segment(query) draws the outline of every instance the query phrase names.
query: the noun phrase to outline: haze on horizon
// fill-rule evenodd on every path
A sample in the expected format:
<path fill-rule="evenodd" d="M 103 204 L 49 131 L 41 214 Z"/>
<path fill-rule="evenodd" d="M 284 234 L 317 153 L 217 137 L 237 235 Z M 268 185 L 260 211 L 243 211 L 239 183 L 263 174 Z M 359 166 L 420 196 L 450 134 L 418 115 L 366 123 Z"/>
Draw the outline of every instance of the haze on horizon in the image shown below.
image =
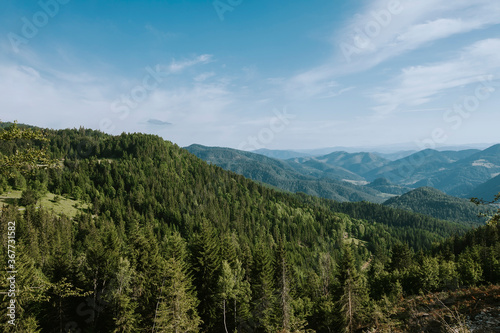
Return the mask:
<path fill-rule="evenodd" d="M 37 2 L 7 1 L 0 2 L 0 119 L 53 128 L 86 127 L 114 134 L 125 132 L 155 133 L 184 147 L 193 143 L 244 149 L 306 149 L 340 146 L 382 146 L 404 143 L 416 149 L 438 146 L 500 142 L 498 135 L 500 91 L 500 2 L 493 0 L 464 1 L 425 0 L 353 1 L 290 1 L 285 4 L 261 0 L 175 1 L 80 2 L 67 0 L 42 0 Z"/>

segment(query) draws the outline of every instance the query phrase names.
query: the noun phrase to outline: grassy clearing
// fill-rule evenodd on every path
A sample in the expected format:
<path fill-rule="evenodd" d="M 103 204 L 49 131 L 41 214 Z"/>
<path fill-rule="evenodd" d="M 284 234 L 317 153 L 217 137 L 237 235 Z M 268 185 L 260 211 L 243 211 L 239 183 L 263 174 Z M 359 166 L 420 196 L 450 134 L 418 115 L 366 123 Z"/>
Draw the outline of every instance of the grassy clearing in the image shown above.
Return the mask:
<path fill-rule="evenodd" d="M 68 198 L 62 196 L 58 196 L 52 193 L 48 193 L 37 202 L 37 207 L 43 207 L 54 212 L 59 215 L 65 215 L 71 218 L 75 216 L 79 213 L 85 211 L 90 207 L 88 205 L 79 201 Z M 10 190 L 12 191 L 7 191 L 0 195 L 0 204 L 14 205 L 17 204 L 22 195 L 22 191 Z M 26 208 L 23 206 L 19 206 L 20 210 L 24 210 Z"/>
<path fill-rule="evenodd" d="M 353 238 L 347 238 L 343 241 L 347 244 L 351 244 L 353 243 L 357 246 L 361 244 L 361 245 L 366 246 L 367 242 L 359 239 Z"/>

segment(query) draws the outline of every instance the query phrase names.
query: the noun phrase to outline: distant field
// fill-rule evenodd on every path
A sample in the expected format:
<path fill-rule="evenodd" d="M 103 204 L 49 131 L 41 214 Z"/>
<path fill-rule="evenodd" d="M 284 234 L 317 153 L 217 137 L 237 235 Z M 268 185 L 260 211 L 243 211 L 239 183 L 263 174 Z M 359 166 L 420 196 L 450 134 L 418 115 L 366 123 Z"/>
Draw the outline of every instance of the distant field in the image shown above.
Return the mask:
<path fill-rule="evenodd" d="M 48 193 L 37 202 L 37 207 L 43 207 L 54 212 L 59 215 L 63 214 L 69 217 L 74 217 L 79 213 L 89 208 L 88 205 L 79 201 L 67 198 L 62 196 L 58 196 L 52 193 Z M 16 204 L 21 197 L 22 191 L 18 191 L 10 190 L 12 191 L 7 191 L 0 195 L 0 204 L 6 204 L 11 205 Z M 23 206 L 19 206 L 21 211 L 26 208 Z M 55 198 L 56 196 L 60 198 L 56 202 Z"/>

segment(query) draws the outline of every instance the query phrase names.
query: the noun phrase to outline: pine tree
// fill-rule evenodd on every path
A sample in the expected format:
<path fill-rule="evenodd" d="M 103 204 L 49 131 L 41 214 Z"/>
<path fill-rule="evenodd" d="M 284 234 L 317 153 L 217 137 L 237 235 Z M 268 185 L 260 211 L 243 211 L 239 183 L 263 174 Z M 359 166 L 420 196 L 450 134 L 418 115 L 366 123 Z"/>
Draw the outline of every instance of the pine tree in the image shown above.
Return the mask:
<path fill-rule="evenodd" d="M 274 257 L 269 248 L 262 244 L 259 244 L 255 253 L 254 268 L 252 271 L 253 276 L 252 293 L 254 297 L 253 311 L 253 315 L 255 322 L 255 328 L 268 332 L 273 332 L 275 328 L 275 313 L 274 308 L 276 307 L 277 299 L 275 294 L 274 271 Z"/>
<path fill-rule="evenodd" d="M 4 260 L 9 264 L 6 270 L 2 270 L 1 275 L 1 286 L 3 291 L 8 291 L 7 295 L 14 291 L 14 297 L 10 297 L 4 296 L 0 302 L 2 309 L 7 309 L 11 300 L 15 300 L 15 326 L 7 323 L 11 318 L 4 315 L 0 323 L 0 327 L 3 332 L 39 332 L 38 321 L 36 317 L 39 313 L 39 306 L 46 306 L 49 299 L 47 291 L 51 284 L 41 271 L 35 267 L 35 263 L 28 253 L 27 248 L 19 241 L 16 248 L 16 258 L 10 261 Z M 15 291 L 9 284 L 14 281 Z M 13 270 L 18 273 L 8 273 Z M 13 275 L 14 280 L 10 280 Z"/>
<path fill-rule="evenodd" d="M 291 302 L 291 294 L 290 277 L 288 265 L 286 255 L 286 251 L 284 247 L 283 240 L 279 240 L 278 249 L 276 256 L 276 271 L 279 290 L 279 316 L 280 320 L 281 328 L 284 332 L 289 332 L 291 327 L 291 317 L 292 313 Z"/>
<path fill-rule="evenodd" d="M 316 306 L 313 320 L 321 331 L 328 332 L 332 332 L 334 315 L 334 299 L 333 295 L 335 284 L 335 264 L 332 257 L 329 253 L 320 253 L 318 260 L 318 268 L 319 274 L 313 273 L 311 277 L 311 284 L 315 290 L 312 298 L 316 300 L 315 305 Z"/>
<path fill-rule="evenodd" d="M 344 246 L 342 258 L 339 267 L 339 273 L 338 278 L 340 287 L 337 293 L 338 298 L 337 307 L 340 316 L 339 321 L 340 327 L 343 332 L 352 333 L 360 322 L 364 311 L 364 307 L 368 297 L 366 291 L 363 281 L 356 267 L 355 260 L 353 255 L 351 246 Z"/>
<path fill-rule="evenodd" d="M 392 250 L 391 261 L 390 267 L 391 271 L 397 270 L 401 271 L 411 266 L 412 260 L 412 253 L 407 243 L 401 244 L 401 243 L 393 246 Z"/>
<path fill-rule="evenodd" d="M 204 220 L 201 225 L 201 229 L 194 242 L 193 255 L 193 267 L 195 278 L 195 282 L 196 288 L 200 302 L 199 308 L 199 312 L 205 330 L 209 331 L 222 330 L 223 323 L 218 314 L 218 306 L 217 295 L 219 279 L 221 269 L 220 240 L 213 227 L 208 220 Z"/>
<path fill-rule="evenodd" d="M 115 327 L 113 332 L 117 333 L 134 332 L 137 328 L 137 323 L 138 321 L 135 312 L 137 305 L 131 294 L 132 294 L 132 286 L 135 272 L 131 267 L 128 258 L 120 258 L 119 260 L 117 273 L 111 284 L 111 289 L 109 302 L 114 307 L 114 314 L 113 318 Z"/>
<path fill-rule="evenodd" d="M 249 282 L 245 280 L 245 271 L 242 267 L 242 263 L 237 259 L 236 259 L 234 268 L 231 267 L 228 261 L 224 260 L 222 263 L 222 272 L 219 278 L 219 297 L 222 302 L 224 328 L 226 332 L 229 332 L 228 325 L 227 313 L 232 312 L 235 323 L 230 325 L 236 330 L 239 324 L 249 316 L 249 309 L 250 295 L 251 291 Z M 232 304 L 233 308 L 230 312 L 228 308 Z"/>
<path fill-rule="evenodd" d="M 193 292 L 190 278 L 185 274 L 183 263 L 174 258 L 170 258 L 167 263 L 164 279 L 164 283 L 161 289 L 157 311 L 154 322 L 154 332 L 181 333 L 198 332 L 201 320 L 197 312 L 198 300 Z"/>
<path fill-rule="evenodd" d="M 236 287 L 235 289 L 236 283 L 235 278 L 232 270 L 228 262 L 225 259 L 222 263 L 222 272 L 219 278 L 219 296 L 222 302 L 223 320 L 225 332 L 229 333 L 227 325 L 227 309 L 226 309 L 228 301 L 236 297 Z"/>

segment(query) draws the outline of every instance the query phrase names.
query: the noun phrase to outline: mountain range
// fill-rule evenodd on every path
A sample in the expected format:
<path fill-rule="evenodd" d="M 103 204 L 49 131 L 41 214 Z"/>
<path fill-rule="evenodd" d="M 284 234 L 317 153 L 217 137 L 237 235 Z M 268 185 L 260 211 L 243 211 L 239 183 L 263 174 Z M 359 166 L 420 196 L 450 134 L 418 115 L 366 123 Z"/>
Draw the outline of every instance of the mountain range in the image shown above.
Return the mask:
<path fill-rule="evenodd" d="M 265 169 L 270 166 L 274 166 L 274 172 L 279 173 L 295 171 L 293 175 L 287 175 L 295 178 L 311 180 L 311 176 L 317 180 L 330 179 L 352 183 L 373 189 L 369 184 L 378 179 L 385 178 L 392 184 L 410 189 L 426 186 L 433 187 L 447 194 L 464 198 L 468 198 L 474 195 L 477 187 L 489 181 L 500 174 L 500 145 L 494 145 L 484 150 L 470 149 L 455 151 L 441 151 L 430 149 L 420 151 L 396 160 L 385 158 L 376 153 L 366 152 L 349 153 L 344 151 L 333 152 L 325 155 L 313 156 L 296 156 L 286 159 L 270 158 L 269 155 L 280 156 L 293 156 L 292 151 L 283 151 L 279 154 L 260 150 L 265 155 L 222 148 L 206 147 L 198 145 L 194 145 L 186 148 L 199 157 L 230 170 L 243 174 L 250 178 L 265 182 L 265 175 L 257 177 L 251 173 L 258 172 L 254 169 Z M 373 196 L 373 191 L 367 191 Z M 280 168 L 279 172 L 276 167 Z"/>
<path fill-rule="evenodd" d="M 346 182 L 334 177 L 348 178 L 362 180 L 360 176 L 340 167 L 328 167 L 324 170 L 298 163 L 270 158 L 263 155 L 228 148 L 212 147 L 207 147 L 200 145 L 191 145 L 185 149 L 205 161 L 259 182 L 291 192 L 300 192 L 339 201 L 366 201 L 382 203 L 386 198 L 379 191 Z"/>
<path fill-rule="evenodd" d="M 402 151 L 402 158 L 392 160 L 377 153 L 336 151 L 325 155 L 309 156 L 291 151 L 277 151 L 259 150 L 260 154 L 227 148 L 193 145 L 185 148 L 191 153 L 206 161 L 254 180 L 290 192 L 300 192 L 343 202 L 364 201 L 379 203 L 422 187 L 427 189 L 413 193 L 412 199 L 416 203 L 411 205 L 392 202 L 391 204 L 405 209 L 429 214 L 434 217 L 458 220 L 453 214 L 446 215 L 434 214 L 431 207 L 444 202 L 455 207 L 455 211 L 461 211 L 464 205 L 468 207 L 469 215 L 458 214 L 469 221 L 474 220 L 478 212 L 470 207 L 468 200 L 457 200 L 457 198 L 467 199 L 475 197 L 491 200 L 500 190 L 500 145 L 495 145 L 483 150 L 473 149 L 440 151 L 428 149 L 407 155 Z M 399 200 L 408 200 L 408 195 Z M 279 156 L 282 158 L 272 158 L 267 156 Z M 429 187 L 439 191 L 430 191 Z M 415 210 L 415 204 L 421 208 Z"/>

